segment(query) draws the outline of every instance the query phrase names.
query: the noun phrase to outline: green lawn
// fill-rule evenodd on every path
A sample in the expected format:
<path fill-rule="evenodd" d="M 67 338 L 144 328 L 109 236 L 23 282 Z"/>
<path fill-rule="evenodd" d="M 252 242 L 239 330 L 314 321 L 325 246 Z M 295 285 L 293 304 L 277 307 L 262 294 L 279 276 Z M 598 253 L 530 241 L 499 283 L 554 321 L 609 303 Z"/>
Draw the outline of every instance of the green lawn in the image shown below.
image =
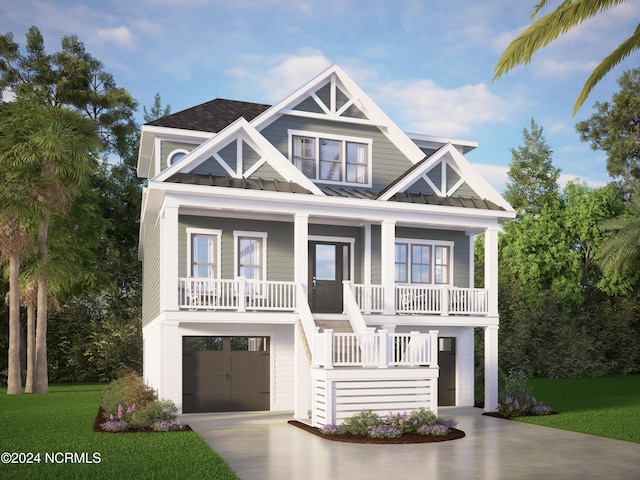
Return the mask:
<path fill-rule="evenodd" d="M 238 478 L 223 460 L 194 432 L 179 432 L 144 434 L 122 434 L 94 433 L 92 429 L 104 385 L 92 384 L 51 386 L 49 395 L 6 395 L 6 389 L 0 395 L 0 453 L 9 452 L 39 454 L 40 463 L 26 464 L 5 464 L 0 464 L 0 478 L 5 479 L 129 479 L 201 479 L 205 478 L 230 479 Z"/>
<path fill-rule="evenodd" d="M 523 417 L 516 419 L 519 421 L 640 443 L 640 375 L 612 375 L 595 378 L 579 379 L 534 379 L 530 381 L 534 396 L 557 411 L 560 415 L 537 417 Z"/>

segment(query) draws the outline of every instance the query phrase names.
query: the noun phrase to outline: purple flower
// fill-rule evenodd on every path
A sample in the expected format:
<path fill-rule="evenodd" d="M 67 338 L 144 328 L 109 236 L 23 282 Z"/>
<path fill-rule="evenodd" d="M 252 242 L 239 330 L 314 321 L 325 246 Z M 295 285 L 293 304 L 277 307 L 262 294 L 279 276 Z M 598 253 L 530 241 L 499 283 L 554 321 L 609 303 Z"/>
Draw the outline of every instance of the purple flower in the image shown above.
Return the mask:
<path fill-rule="evenodd" d="M 118 407 L 118 419 L 122 419 L 123 412 L 123 408 L 121 404 L 119 404 Z"/>

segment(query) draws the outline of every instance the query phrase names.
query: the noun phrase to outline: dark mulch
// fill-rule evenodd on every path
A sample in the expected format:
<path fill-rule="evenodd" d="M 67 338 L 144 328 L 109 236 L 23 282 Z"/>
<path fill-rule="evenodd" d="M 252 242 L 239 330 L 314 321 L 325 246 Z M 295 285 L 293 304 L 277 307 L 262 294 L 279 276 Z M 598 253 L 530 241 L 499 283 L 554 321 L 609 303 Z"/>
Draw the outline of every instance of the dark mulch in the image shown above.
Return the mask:
<path fill-rule="evenodd" d="M 295 420 L 291 420 L 287 423 L 327 440 L 350 443 L 379 444 L 404 444 L 427 443 L 441 442 L 463 438 L 466 434 L 462 431 L 451 427 L 449 434 L 443 436 L 412 434 L 404 434 L 397 438 L 372 438 L 366 435 L 338 434 L 340 435 L 325 435 L 317 428 Z"/>
<path fill-rule="evenodd" d="M 105 418 L 104 411 L 100 405 L 93 427 L 93 431 L 99 433 L 121 434 L 136 433 L 172 433 L 170 432 L 161 432 L 155 431 L 151 428 L 143 429 L 130 429 L 116 432 L 106 431 L 101 428 L 100 425 L 106 422 L 108 418 Z M 186 425 L 184 429 L 178 431 L 192 431 L 190 426 Z"/>

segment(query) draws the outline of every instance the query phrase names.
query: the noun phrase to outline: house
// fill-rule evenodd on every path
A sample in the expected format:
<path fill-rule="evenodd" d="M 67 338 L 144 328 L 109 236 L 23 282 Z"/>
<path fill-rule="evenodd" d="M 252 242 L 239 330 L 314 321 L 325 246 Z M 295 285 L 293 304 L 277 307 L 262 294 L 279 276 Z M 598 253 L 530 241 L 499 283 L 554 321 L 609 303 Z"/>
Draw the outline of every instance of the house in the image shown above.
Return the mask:
<path fill-rule="evenodd" d="M 297 419 L 310 418 L 314 426 L 335 423 L 362 409 L 403 411 L 424 406 L 436 412 L 439 405 L 469 406 L 474 404 L 474 329 L 484 331 L 485 410 L 497 407 L 498 304 L 497 247 L 500 222 L 514 218 L 514 210 L 477 172 L 464 157 L 477 143 L 404 132 L 335 64 L 274 106 L 217 99 L 143 125 L 137 175 L 149 179 L 143 194 L 140 234 L 140 258 L 143 263 L 143 321 L 144 377 L 162 398 L 172 399 L 182 412 L 259 410 L 292 411 Z M 474 288 L 474 236 L 485 235 L 484 288 Z"/>

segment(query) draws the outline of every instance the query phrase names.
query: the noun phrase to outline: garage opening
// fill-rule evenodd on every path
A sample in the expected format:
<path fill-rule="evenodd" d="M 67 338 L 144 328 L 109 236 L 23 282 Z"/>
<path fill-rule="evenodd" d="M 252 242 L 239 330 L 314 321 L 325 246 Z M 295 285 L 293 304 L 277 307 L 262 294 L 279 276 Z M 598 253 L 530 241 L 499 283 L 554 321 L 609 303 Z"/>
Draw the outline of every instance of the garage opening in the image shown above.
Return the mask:
<path fill-rule="evenodd" d="M 270 380 L 269 337 L 254 337 L 184 336 L 183 341 L 183 413 L 270 410 Z"/>

